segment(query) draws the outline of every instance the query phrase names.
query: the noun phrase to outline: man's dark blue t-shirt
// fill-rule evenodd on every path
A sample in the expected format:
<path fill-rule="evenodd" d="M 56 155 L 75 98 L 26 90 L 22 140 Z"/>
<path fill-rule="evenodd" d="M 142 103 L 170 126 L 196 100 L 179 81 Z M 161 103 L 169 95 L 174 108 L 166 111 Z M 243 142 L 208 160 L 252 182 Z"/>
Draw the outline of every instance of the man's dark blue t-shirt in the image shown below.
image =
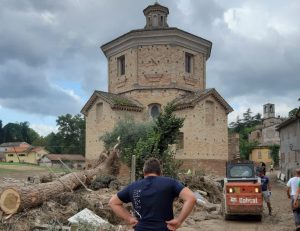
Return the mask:
<path fill-rule="evenodd" d="M 261 176 L 261 185 L 262 191 L 267 191 L 268 190 L 269 178 L 266 176 Z"/>
<path fill-rule="evenodd" d="M 117 195 L 122 202 L 127 203 L 132 202 L 134 210 L 136 216 L 139 221 L 135 228 L 135 231 L 169 231 L 166 225 L 166 221 L 174 219 L 173 210 L 173 202 L 174 198 L 178 197 L 181 191 L 185 187 L 180 183 L 172 178 L 157 176 L 149 176 L 141 180 L 135 182 L 131 184 L 118 193 Z"/>

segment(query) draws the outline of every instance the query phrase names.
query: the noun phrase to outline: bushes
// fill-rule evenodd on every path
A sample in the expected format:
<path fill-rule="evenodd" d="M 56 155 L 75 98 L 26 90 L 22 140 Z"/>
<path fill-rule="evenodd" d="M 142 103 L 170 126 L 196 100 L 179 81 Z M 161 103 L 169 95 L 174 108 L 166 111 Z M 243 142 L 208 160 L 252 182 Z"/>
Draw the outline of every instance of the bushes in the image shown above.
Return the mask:
<path fill-rule="evenodd" d="M 163 174 L 169 176 L 176 177 L 179 169 L 180 163 L 179 161 L 175 160 L 175 153 L 171 150 L 170 145 L 175 144 L 180 129 L 183 125 L 184 119 L 178 118 L 174 115 L 175 105 L 171 103 L 169 103 L 154 121 L 147 123 L 137 123 L 132 120 L 134 119 L 129 119 L 119 122 L 112 132 L 108 133 L 101 137 L 107 149 L 109 149 L 113 147 L 118 136 L 122 137 L 119 147 L 121 151 L 121 157 L 124 163 L 126 163 L 130 168 L 131 164 L 131 159 L 132 155 L 136 155 L 136 177 L 142 177 L 142 170 L 145 160 L 151 157 L 157 158 L 161 161 L 163 169 Z"/>

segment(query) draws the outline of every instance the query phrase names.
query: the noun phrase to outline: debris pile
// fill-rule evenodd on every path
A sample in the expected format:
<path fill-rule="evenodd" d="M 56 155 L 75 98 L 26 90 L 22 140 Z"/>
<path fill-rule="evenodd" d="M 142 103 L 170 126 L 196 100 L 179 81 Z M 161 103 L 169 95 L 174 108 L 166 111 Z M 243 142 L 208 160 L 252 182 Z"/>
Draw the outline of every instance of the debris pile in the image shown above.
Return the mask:
<path fill-rule="evenodd" d="M 43 230 L 99 230 L 122 231 L 131 230 L 127 225 L 114 214 L 108 205 L 110 199 L 120 188 L 128 183 L 129 179 L 122 181 L 114 176 L 118 171 L 117 153 L 114 152 L 110 155 L 106 155 L 101 162 L 99 166 L 91 169 L 79 172 L 73 172 L 59 177 L 52 175 L 31 178 L 24 182 L 17 182 L 12 179 L 6 180 L 0 187 L 0 230 L 4 230 L 8 231 L 15 230 L 32 230 L 36 231 Z M 213 177 L 184 175 L 180 180 L 186 185 L 193 190 L 197 199 L 197 205 L 192 214 L 182 226 L 191 227 L 204 220 L 209 219 L 220 219 L 219 211 L 222 194 L 222 190 L 220 185 Z M 175 215 L 181 210 L 183 203 L 180 199 L 174 202 Z M 127 205 L 127 210 L 132 210 L 131 205 Z M 96 223 L 89 222 L 90 218 Z M 110 166 L 114 166 L 113 170 Z"/>

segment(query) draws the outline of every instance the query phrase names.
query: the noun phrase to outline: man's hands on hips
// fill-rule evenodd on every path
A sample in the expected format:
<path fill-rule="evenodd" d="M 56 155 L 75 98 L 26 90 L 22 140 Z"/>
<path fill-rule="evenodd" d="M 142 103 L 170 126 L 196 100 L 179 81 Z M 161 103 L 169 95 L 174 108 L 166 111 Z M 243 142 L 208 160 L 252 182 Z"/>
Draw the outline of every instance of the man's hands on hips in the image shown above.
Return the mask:
<path fill-rule="evenodd" d="M 137 225 L 138 221 L 135 217 L 131 217 L 128 222 L 131 228 L 133 228 Z"/>
<path fill-rule="evenodd" d="M 176 229 L 180 227 L 182 223 L 179 219 L 175 218 L 169 221 L 166 221 L 167 225 L 167 227 L 169 230 L 176 231 Z"/>

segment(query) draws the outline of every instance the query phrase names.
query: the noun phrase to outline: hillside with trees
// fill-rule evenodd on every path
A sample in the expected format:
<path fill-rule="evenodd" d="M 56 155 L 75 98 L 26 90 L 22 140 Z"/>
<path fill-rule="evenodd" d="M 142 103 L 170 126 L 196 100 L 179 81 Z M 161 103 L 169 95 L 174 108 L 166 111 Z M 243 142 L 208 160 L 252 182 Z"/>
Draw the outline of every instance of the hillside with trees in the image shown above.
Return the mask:
<path fill-rule="evenodd" d="M 249 159 L 249 155 L 254 147 L 258 145 L 258 143 L 256 142 L 250 142 L 249 139 L 249 134 L 256 129 L 256 126 L 261 124 L 262 122 L 261 114 L 259 113 L 253 116 L 252 114 L 253 114 L 250 108 L 249 107 L 245 113 L 243 113 L 243 119 L 237 118 L 236 122 L 231 122 L 229 125 L 229 132 L 234 133 L 238 133 L 240 138 L 239 143 L 240 153 L 240 157 L 247 160 Z"/>
<path fill-rule="evenodd" d="M 0 121 L 0 143 L 15 142 L 26 142 L 34 146 L 44 146 L 50 153 L 61 154 L 85 154 L 85 119 L 79 114 L 75 115 L 65 114 L 67 115 L 62 115 L 57 118 L 56 123 L 58 128 L 58 132 L 52 132 L 45 137 L 41 136 L 33 129 L 29 127 L 31 125 L 27 122 L 23 122 L 9 123 L 4 126 L 3 127 L 1 119 Z"/>
<path fill-rule="evenodd" d="M 243 114 L 243 118 L 241 119 L 238 118 L 236 122 L 234 122 L 230 123 L 229 128 L 229 132 L 236 133 L 238 133 L 240 137 L 239 143 L 240 153 L 240 157 L 247 160 L 249 159 L 249 155 L 254 147 L 258 146 L 260 144 L 256 141 L 249 141 L 249 136 L 252 131 L 256 130 L 256 129 L 258 125 L 262 125 L 263 120 L 262 122 L 261 114 L 257 113 L 256 115 L 252 116 L 252 113 L 250 108 L 244 113 Z M 272 159 L 275 166 L 278 166 L 279 162 L 279 152 L 280 146 L 277 144 L 272 144 L 274 145 L 269 145 L 270 150 Z"/>

